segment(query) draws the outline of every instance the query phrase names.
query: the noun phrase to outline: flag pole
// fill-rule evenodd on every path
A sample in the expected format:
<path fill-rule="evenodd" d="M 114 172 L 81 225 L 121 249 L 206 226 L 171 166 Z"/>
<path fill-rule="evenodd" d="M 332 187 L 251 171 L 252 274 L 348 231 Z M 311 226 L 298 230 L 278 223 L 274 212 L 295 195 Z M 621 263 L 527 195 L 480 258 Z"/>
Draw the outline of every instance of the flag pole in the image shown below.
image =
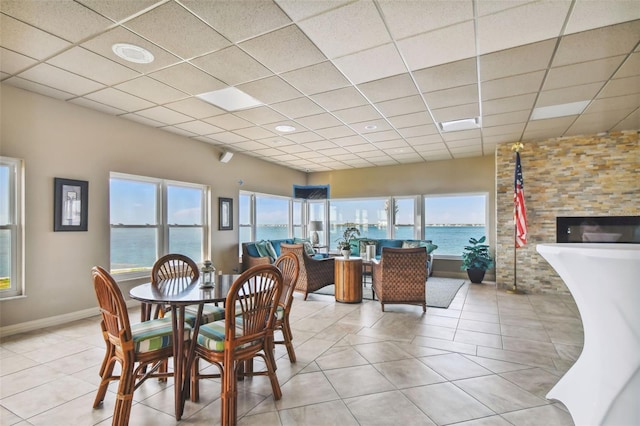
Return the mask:
<path fill-rule="evenodd" d="M 514 219 L 514 226 L 513 257 L 513 276 L 514 276 L 512 288 L 507 290 L 507 293 L 512 294 L 524 294 L 524 292 L 517 288 L 517 240 L 518 236 L 517 223 Z M 511 149 L 516 155 L 516 159 L 518 154 L 523 147 L 523 145 L 520 141 L 512 145 Z"/>

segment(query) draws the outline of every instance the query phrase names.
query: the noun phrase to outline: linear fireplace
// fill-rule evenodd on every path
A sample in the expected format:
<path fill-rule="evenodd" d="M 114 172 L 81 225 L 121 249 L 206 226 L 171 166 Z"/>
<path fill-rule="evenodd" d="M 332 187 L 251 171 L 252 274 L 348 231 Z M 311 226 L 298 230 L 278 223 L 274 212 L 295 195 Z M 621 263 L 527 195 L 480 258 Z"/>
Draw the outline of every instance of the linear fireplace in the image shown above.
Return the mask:
<path fill-rule="evenodd" d="M 635 243 L 640 244 L 640 216 L 590 216 L 586 217 L 557 217 L 556 223 L 557 243 Z"/>

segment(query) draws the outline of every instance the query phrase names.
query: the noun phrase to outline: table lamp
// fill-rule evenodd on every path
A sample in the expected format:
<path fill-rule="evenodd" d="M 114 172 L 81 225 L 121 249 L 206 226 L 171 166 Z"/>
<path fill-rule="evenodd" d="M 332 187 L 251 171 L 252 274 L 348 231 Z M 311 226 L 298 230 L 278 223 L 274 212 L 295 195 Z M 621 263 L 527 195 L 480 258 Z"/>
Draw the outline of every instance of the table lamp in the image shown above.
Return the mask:
<path fill-rule="evenodd" d="M 310 221 L 309 224 L 309 230 L 312 231 L 311 237 L 311 241 L 312 245 L 319 245 L 319 236 L 317 231 L 323 231 L 323 222 L 321 221 Z"/>

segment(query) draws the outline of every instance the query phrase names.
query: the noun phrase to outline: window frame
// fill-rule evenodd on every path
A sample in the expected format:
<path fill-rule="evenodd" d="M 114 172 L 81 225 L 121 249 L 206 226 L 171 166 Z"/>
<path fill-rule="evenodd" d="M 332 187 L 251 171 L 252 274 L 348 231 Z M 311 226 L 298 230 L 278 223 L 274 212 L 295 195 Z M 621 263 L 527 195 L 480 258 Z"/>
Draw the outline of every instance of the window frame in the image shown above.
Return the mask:
<path fill-rule="evenodd" d="M 9 215 L 7 224 L 0 224 L 0 230 L 5 229 L 10 231 L 11 250 L 10 251 L 10 285 L 9 289 L 0 291 L 0 300 L 9 300 L 24 297 L 26 296 L 25 279 L 25 249 L 24 244 L 25 234 L 24 219 L 25 209 L 24 203 L 25 199 L 24 192 L 24 177 L 25 173 L 23 160 L 15 158 L 0 156 L 0 165 L 9 167 L 9 206 L 8 211 Z"/>
<path fill-rule="evenodd" d="M 137 225 L 121 224 L 112 224 L 109 216 L 110 236 L 113 229 L 155 229 L 157 238 L 155 250 L 156 254 L 156 260 L 162 256 L 169 253 L 170 237 L 170 231 L 174 228 L 202 228 L 201 259 L 193 259 L 198 264 L 202 264 L 204 259 L 208 259 L 211 247 L 210 242 L 211 212 L 211 190 L 208 185 L 129 174 L 117 172 L 110 172 L 109 182 L 114 179 L 151 184 L 155 185 L 156 224 Z M 201 225 L 173 224 L 168 224 L 169 206 L 168 187 L 188 188 L 201 190 Z M 141 270 L 120 272 L 112 270 L 112 264 L 110 258 L 110 272 L 118 282 L 146 277 L 151 270 L 152 265 Z M 112 199 L 110 186 L 110 204 Z"/>

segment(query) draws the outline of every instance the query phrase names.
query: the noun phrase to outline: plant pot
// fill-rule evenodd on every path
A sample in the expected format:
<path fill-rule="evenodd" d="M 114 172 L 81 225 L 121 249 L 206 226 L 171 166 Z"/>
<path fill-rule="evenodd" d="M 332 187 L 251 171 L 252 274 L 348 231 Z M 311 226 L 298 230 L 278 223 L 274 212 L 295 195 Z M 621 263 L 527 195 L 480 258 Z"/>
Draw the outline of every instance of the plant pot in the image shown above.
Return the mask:
<path fill-rule="evenodd" d="M 343 257 L 345 258 L 343 259 L 349 259 L 351 252 L 351 250 L 343 250 L 341 252 Z"/>
<path fill-rule="evenodd" d="M 485 275 L 486 270 L 482 269 L 474 268 L 470 268 L 472 269 L 467 269 L 468 276 L 471 282 L 474 283 L 480 283 L 482 282 Z"/>

